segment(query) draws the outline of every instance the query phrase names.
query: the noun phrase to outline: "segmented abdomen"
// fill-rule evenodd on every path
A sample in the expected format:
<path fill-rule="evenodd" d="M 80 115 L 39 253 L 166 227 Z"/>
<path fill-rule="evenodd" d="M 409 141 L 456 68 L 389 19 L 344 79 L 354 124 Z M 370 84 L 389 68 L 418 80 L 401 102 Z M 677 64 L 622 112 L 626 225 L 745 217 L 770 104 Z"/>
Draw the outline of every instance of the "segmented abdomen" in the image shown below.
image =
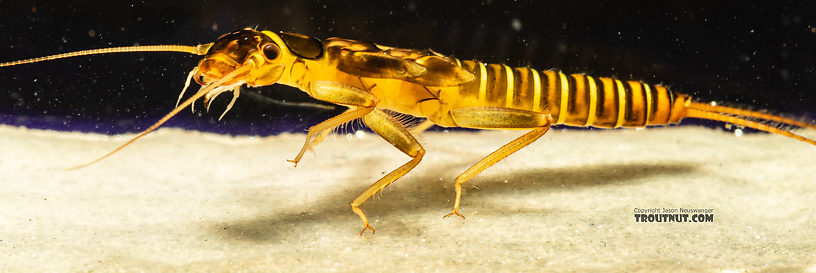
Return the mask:
<path fill-rule="evenodd" d="M 455 107 L 503 107 L 549 113 L 557 123 L 578 126 L 590 126 L 607 128 L 622 127 L 640 127 L 650 125 L 663 125 L 677 122 L 682 118 L 688 96 L 670 91 L 664 86 L 648 84 L 636 81 L 622 81 L 614 78 L 600 77 L 596 78 L 581 74 L 565 74 L 559 71 L 549 70 L 541 71 L 524 67 L 511 68 L 505 65 L 480 63 L 475 61 L 461 61 L 461 66 L 476 75 L 476 79 L 463 85 L 459 89 L 462 104 Z"/>

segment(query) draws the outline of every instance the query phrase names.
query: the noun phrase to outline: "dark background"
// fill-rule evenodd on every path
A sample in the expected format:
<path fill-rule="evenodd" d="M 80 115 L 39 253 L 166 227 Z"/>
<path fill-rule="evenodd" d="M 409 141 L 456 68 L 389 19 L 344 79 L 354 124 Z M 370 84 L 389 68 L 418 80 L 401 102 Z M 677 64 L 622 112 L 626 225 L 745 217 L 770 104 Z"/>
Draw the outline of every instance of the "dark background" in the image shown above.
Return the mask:
<path fill-rule="evenodd" d="M 777 1 L 748 2 L 710 1 L 600 2 L 594 1 L 435 1 L 204 1 L 193 3 L 178 1 L 121 1 L 66 4 L 59 1 L 0 1 L 0 62 L 72 51 L 112 46 L 163 44 L 195 44 L 211 42 L 220 35 L 246 27 L 300 33 L 321 38 L 336 36 L 407 48 L 429 48 L 454 57 L 545 69 L 558 68 L 566 72 L 615 77 L 664 84 L 706 102 L 710 100 L 756 110 L 763 109 L 812 122 L 816 116 L 816 16 L 808 1 L 791 2 Z M 0 69 L 0 123 L 59 130 L 100 132 L 109 134 L 141 131 L 173 108 L 188 71 L 196 65 L 199 57 L 180 53 L 133 53 L 72 58 Z M 282 132 L 299 132 L 343 110 L 282 105 L 248 94 L 252 91 L 281 102 L 313 102 L 306 94 L 288 87 L 274 86 L 255 89 L 245 88 L 236 105 L 221 122 L 215 121 L 229 100 L 229 94 L 219 98 L 210 114 L 197 107 L 196 115 L 184 110 L 166 126 L 222 133 L 264 135 Z"/>

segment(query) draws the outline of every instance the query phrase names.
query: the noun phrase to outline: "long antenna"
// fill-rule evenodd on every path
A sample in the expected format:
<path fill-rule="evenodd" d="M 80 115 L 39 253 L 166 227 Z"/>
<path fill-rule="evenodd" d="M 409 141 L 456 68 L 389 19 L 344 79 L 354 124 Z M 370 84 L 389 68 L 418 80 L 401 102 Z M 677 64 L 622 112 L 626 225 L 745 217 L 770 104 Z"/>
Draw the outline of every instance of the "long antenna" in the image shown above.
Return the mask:
<path fill-rule="evenodd" d="M 157 45 L 135 46 L 129 46 L 105 48 L 79 51 L 58 54 L 41 57 L 8 62 L 0 63 L 0 67 L 5 67 L 23 64 L 27 64 L 58 59 L 80 56 L 115 53 L 140 52 L 177 52 L 188 53 L 198 55 L 204 55 L 209 49 L 212 43 L 194 46 L 178 45 Z"/>

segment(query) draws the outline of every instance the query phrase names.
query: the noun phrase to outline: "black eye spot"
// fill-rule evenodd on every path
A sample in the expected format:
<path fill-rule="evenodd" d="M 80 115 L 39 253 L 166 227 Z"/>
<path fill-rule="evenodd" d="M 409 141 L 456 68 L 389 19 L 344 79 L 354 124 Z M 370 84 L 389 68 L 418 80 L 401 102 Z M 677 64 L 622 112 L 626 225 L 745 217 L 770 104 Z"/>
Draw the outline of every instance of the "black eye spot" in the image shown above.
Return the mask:
<path fill-rule="evenodd" d="M 280 55 L 280 49 L 277 45 L 271 44 L 267 44 L 262 49 L 264 54 L 268 59 L 273 60 L 279 57 Z"/>

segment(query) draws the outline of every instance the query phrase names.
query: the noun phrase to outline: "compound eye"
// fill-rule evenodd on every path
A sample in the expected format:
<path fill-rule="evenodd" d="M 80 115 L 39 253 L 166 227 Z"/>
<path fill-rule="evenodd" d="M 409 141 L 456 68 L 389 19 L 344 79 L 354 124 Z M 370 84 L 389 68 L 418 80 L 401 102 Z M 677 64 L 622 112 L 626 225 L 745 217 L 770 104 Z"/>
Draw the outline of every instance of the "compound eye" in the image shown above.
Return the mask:
<path fill-rule="evenodd" d="M 268 44 L 264 46 L 263 46 L 262 50 L 266 58 L 273 60 L 279 57 L 280 55 L 280 49 L 277 45 L 273 44 Z"/>

